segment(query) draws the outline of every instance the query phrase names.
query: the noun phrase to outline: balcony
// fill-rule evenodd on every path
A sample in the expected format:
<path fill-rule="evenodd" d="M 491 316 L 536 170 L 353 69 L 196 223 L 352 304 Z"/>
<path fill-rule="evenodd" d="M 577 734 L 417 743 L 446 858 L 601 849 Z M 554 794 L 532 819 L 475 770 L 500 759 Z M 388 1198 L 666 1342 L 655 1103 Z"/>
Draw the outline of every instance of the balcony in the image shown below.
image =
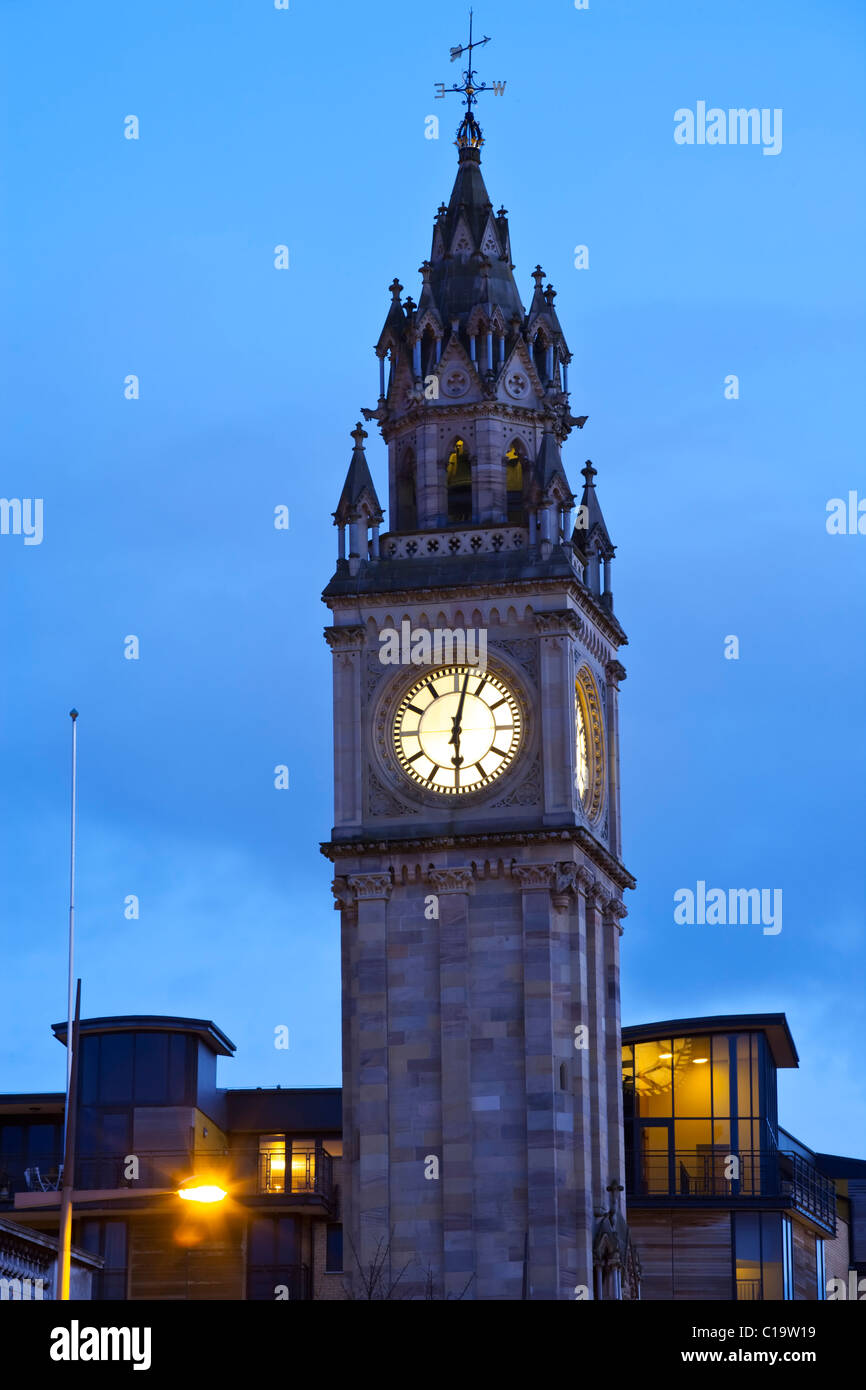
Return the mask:
<path fill-rule="evenodd" d="M 330 1202 L 333 1191 L 333 1160 L 321 1143 L 292 1143 L 288 1149 L 283 1141 L 277 1140 L 261 1144 L 258 1156 L 257 1192 L 261 1195 L 291 1196 L 305 1194 L 319 1196 Z"/>
<path fill-rule="evenodd" d="M 739 1176 L 729 1178 L 730 1154 L 719 1149 L 711 1151 L 685 1151 L 644 1153 L 638 1157 L 636 1183 L 627 1194 L 627 1199 L 644 1204 L 666 1203 L 672 1198 L 691 1201 L 703 1205 L 736 1203 L 741 1200 L 770 1198 L 805 1216 L 831 1234 L 835 1235 L 835 1185 L 799 1155 L 788 1151 L 739 1151 Z"/>

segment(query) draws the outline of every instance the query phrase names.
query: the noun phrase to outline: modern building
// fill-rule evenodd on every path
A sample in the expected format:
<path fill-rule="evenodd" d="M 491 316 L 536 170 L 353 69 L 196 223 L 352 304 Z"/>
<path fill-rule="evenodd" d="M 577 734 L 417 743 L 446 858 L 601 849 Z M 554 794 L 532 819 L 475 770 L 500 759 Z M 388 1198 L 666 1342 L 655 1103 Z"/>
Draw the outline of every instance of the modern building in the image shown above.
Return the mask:
<path fill-rule="evenodd" d="M 458 166 L 449 201 L 437 211 L 417 304 L 396 281 L 376 351 L 380 368 L 378 404 L 362 413 L 380 428 L 388 453 L 389 530 L 380 536 L 383 512 L 367 462 L 361 425 L 334 517 L 339 534 L 337 567 L 322 596 L 334 619 L 325 634 L 333 655 L 334 826 L 323 851 L 332 863 L 342 931 L 345 1222 L 363 1270 L 387 1247 L 390 1269 L 405 1268 L 408 1293 L 483 1300 L 621 1298 L 638 1292 L 620 1194 L 624 1160 L 619 1048 L 619 951 L 624 889 L 635 885 L 621 858 L 618 727 L 619 649 L 628 640 L 614 611 L 610 572 L 614 551 L 588 462 L 578 513 L 560 447 L 585 418 L 572 413 L 567 376 L 571 356 L 544 273 L 537 265 L 525 308 L 515 277 L 507 212 L 494 209 L 481 172 L 481 137 L 470 98 L 457 138 Z"/>
<path fill-rule="evenodd" d="M 223 1088 L 216 1086 L 216 1059 L 231 1057 L 235 1047 L 213 1023 L 201 1019 L 132 1016 L 84 1020 L 81 1028 L 72 1297 L 105 1300 L 319 1300 L 410 1296 L 412 1275 L 406 1261 L 396 1268 L 386 1239 L 365 1268 L 347 1243 L 344 1269 L 341 1193 L 343 1167 L 341 1097 L 339 1088 Z M 623 1029 L 624 1175 L 630 1229 L 618 1222 L 619 1190 L 598 1220 L 595 1244 L 600 1263 L 616 1271 L 619 1250 L 625 1243 L 629 1273 L 644 1300 L 761 1300 L 843 1298 L 866 1295 L 866 1161 L 811 1151 L 777 1124 L 776 1070 L 798 1064 L 784 1014 L 678 1020 Z M 0 1095 L 0 1298 L 51 1298 L 56 1264 L 64 1094 Z M 226 1200 L 207 1206 L 181 1200 L 179 1188 L 211 1183 L 227 1190 Z M 59 1023 L 53 1033 L 64 1043 L 67 1028 Z M 437 1296 L 431 1285 L 418 1296 Z"/>
<path fill-rule="evenodd" d="M 797 1054 L 784 1014 L 682 1019 L 623 1028 L 622 1058 L 625 1125 L 625 1181 L 630 1228 L 642 1262 L 642 1300 L 823 1300 L 831 1279 L 842 1279 L 848 1288 L 849 1270 L 866 1271 L 866 1163 L 812 1151 L 779 1125 L 776 1071 L 799 1066 Z"/>
<path fill-rule="evenodd" d="M 343 1297 L 341 1228 L 339 1222 L 341 1107 L 339 1089 L 221 1089 L 216 1086 L 217 1057 L 231 1057 L 235 1047 L 214 1023 L 201 1019 L 135 1016 L 81 1021 L 73 1243 L 94 1257 L 93 1297 L 99 1299 L 299 1299 Z M 63 1093 L 0 1097 L 0 1216 L 28 1229 L 31 1241 L 57 1233 L 62 1169 Z M 221 1184 L 230 1195 L 214 1205 L 185 1201 L 176 1194 L 183 1185 Z M 57 1024 L 53 1033 L 65 1044 L 67 1024 Z"/>

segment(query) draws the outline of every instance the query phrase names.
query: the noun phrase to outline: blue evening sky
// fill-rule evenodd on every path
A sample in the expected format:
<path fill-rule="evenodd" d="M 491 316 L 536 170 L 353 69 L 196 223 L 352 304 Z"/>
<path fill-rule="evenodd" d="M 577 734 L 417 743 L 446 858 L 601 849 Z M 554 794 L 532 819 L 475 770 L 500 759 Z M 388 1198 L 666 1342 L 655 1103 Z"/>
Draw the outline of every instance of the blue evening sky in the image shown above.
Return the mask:
<path fill-rule="evenodd" d="M 65 1059 L 48 1026 L 65 1015 L 70 706 L 81 710 L 77 965 L 84 978 L 84 1015 L 148 1012 L 212 1017 L 238 1045 L 237 1059 L 219 1064 L 222 1085 L 338 1084 L 340 1075 L 338 920 L 319 846 L 331 827 L 331 676 L 320 593 L 334 569 L 332 520 L 361 406 L 376 404 L 378 337 L 395 273 L 416 300 L 436 208 L 454 181 L 457 99 L 434 100 L 434 82 L 460 80 L 447 51 L 466 37 L 466 6 L 292 2 L 287 12 L 267 0 L 30 6 L 15 0 L 3 9 L 2 495 L 45 499 L 42 545 L 0 535 L 2 688 L 0 1090 L 61 1088 Z M 781 1077 L 781 1121 L 814 1147 L 866 1156 L 864 857 L 865 536 L 828 536 L 825 504 L 855 489 L 864 500 L 864 10 L 858 0 L 661 0 L 593 0 L 584 12 L 568 1 L 478 3 L 481 77 L 508 79 L 505 96 L 482 98 L 483 170 L 493 204 L 508 207 L 518 281 L 528 304 L 537 261 L 558 288 L 557 309 L 573 352 L 572 407 L 590 421 L 565 447 L 572 485 L 589 455 L 618 555 L 613 568 L 617 611 L 630 637 L 621 702 L 624 859 L 637 878 L 623 940 L 623 1021 L 767 1010 L 786 1011 L 802 1062 Z M 673 893 L 700 880 L 711 886 L 783 889 L 783 930 L 674 924 Z M 673 112 L 697 105 L 783 109 L 783 149 L 675 144 Z M 384 444 L 372 430 L 367 455 L 385 500 Z M 273 507 L 290 506 L 290 531 L 273 529 Z M 289 765 L 290 790 L 274 790 L 273 767 Z M 140 660 L 124 659 L 124 637 L 140 638 Z M 290 1028 L 288 1053 L 272 1046 L 278 1024 Z M 740 660 L 724 659 L 725 636 L 740 638 Z M 589 270 L 574 269 L 575 245 L 589 246 Z M 140 377 L 140 400 L 123 398 L 128 374 Z M 140 140 L 123 138 L 126 116 L 140 118 Z M 274 246 L 285 243 L 291 268 L 274 269 Z M 123 917 L 128 894 L 140 897 L 140 920 Z M 740 399 L 724 399 L 729 373 L 740 377 Z M 441 118 L 440 139 L 424 139 L 429 114 Z"/>

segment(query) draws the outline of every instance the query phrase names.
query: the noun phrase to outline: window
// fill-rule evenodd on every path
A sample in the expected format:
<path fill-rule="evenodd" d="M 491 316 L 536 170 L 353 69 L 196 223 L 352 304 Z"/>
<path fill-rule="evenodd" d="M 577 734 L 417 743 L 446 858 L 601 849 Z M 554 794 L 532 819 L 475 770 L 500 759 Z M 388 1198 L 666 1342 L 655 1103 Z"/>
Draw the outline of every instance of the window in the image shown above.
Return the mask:
<path fill-rule="evenodd" d="M 416 462 L 413 450 L 409 449 L 404 452 L 398 466 L 397 477 L 397 517 L 396 530 L 401 531 L 412 531 L 417 529 L 417 501 Z"/>
<path fill-rule="evenodd" d="M 334 1272 L 339 1273 L 343 1272 L 343 1228 L 341 1223 L 328 1223 L 326 1230 L 326 1272 Z"/>
<path fill-rule="evenodd" d="M 518 526 L 526 524 L 526 517 L 524 507 L 524 469 L 523 456 L 517 445 L 513 444 L 506 454 L 506 479 L 507 521 L 509 525 Z"/>
<path fill-rule="evenodd" d="M 265 1217 L 253 1218 L 249 1223 L 247 1241 L 247 1299 L 274 1301 L 280 1288 L 280 1298 L 309 1299 L 308 1268 L 300 1262 L 300 1240 L 299 1217 Z"/>
<path fill-rule="evenodd" d="M 259 1141 L 259 1176 L 258 1189 L 260 1193 L 286 1193 L 286 1141 L 283 1135 L 263 1135 Z"/>
<path fill-rule="evenodd" d="M 817 1287 L 817 1299 L 822 1302 L 826 1297 L 825 1241 L 819 1237 L 816 1241 L 816 1265 Z M 787 1225 L 791 1225 L 790 1220 Z"/>
<path fill-rule="evenodd" d="M 110 1110 L 89 1106 L 80 1109 L 77 1149 L 76 1186 L 89 1190 L 114 1188 L 121 1185 L 125 1156 L 131 1152 L 131 1109 L 117 1109 Z"/>
<path fill-rule="evenodd" d="M 778 1212 L 733 1212 L 733 1226 L 736 1281 L 736 1300 L 741 1301 L 777 1301 L 785 1298 L 783 1273 L 784 1245 L 782 1221 Z"/>
<path fill-rule="evenodd" d="M 95 1300 L 112 1301 L 126 1300 L 127 1268 L 127 1226 L 125 1220 L 107 1219 L 88 1219 L 82 1221 L 77 1241 L 85 1251 L 104 1257 L 104 1268 L 100 1271 L 94 1271 L 92 1296 Z"/>
<path fill-rule="evenodd" d="M 632 1193 L 697 1197 L 759 1196 L 766 1189 L 761 1147 L 763 1137 L 765 1158 L 771 1139 L 769 1127 L 762 1127 L 762 1113 L 770 1114 L 774 1077 L 768 1077 L 763 1040 L 756 1035 L 721 1034 L 674 1037 L 636 1043 L 623 1048 L 623 1097 L 627 1152 L 633 1161 L 626 1182 Z"/>
<path fill-rule="evenodd" d="M 457 439 L 448 460 L 446 469 L 447 519 L 449 524 L 470 523 L 472 518 L 472 497 L 471 474 L 468 456 L 462 439 Z"/>
<path fill-rule="evenodd" d="M 789 1217 L 783 1215 L 782 1222 L 782 1265 L 783 1299 L 790 1300 L 794 1299 L 793 1272 L 794 1265 L 793 1256 L 793 1236 L 792 1223 Z"/>
<path fill-rule="evenodd" d="M 315 1191 L 316 1185 L 316 1155 L 314 1142 L 306 1140 L 296 1140 L 292 1142 L 291 1165 L 291 1188 L 293 1192 Z"/>
<path fill-rule="evenodd" d="M 83 1105 L 153 1104 L 162 1106 L 189 1104 L 193 1102 L 195 1040 L 184 1035 L 155 1032 L 88 1034 L 82 1039 L 80 1073 L 80 1100 Z"/>

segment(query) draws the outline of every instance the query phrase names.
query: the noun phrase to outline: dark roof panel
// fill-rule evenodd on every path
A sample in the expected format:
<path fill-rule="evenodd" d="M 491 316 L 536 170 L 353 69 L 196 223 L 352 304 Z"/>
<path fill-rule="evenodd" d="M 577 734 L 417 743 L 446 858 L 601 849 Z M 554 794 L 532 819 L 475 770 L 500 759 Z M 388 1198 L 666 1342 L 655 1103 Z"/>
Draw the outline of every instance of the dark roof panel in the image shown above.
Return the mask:
<path fill-rule="evenodd" d="M 155 1031 L 162 1032 L 183 1032 L 195 1034 L 217 1054 L 231 1056 L 236 1050 L 235 1045 L 212 1021 L 200 1019 L 172 1016 L 111 1016 L 81 1020 L 80 1025 L 81 1032 L 87 1034 L 121 1032 Z M 66 1045 L 67 1022 L 52 1024 L 52 1030 L 59 1041 Z"/>
<path fill-rule="evenodd" d="M 739 1032 L 765 1032 L 776 1068 L 799 1067 L 798 1055 L 784 1014 L 750 1014 L 738 1015 L 710 1016 L 654 1022 L 622 1028 L 622 1039 L 624 1043 L 651 1041 L 655 1039 L 688 1035 Z"/>

